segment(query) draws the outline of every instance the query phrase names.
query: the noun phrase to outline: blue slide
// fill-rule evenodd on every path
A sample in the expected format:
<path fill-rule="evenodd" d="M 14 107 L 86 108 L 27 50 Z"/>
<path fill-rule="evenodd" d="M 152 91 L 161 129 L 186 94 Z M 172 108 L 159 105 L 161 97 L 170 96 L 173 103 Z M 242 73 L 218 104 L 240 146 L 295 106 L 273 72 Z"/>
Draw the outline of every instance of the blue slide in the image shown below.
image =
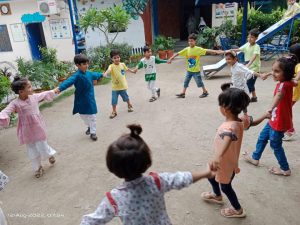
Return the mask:
<path fill-rule="evenodd" d="M 277 33 L 282 30 L 289 25 L 294 23 L 295 20 L 300 18 L 300 14 L 298 14 L 293 17 L 286 18 L 279 21 L 260 34 L 256 42 L 256 43 L 260 45 L 264 43 L 267 40 L 271 38 Z M 203 69 L 202 74 L 207 78 L 209 78 L 215 74 L 220 71 L 226 66 L 226 62 L 225 58 L 215 64 L 203 66 Z M 290 31 L 289 38 L 290 38 L 291 33 Z"/>

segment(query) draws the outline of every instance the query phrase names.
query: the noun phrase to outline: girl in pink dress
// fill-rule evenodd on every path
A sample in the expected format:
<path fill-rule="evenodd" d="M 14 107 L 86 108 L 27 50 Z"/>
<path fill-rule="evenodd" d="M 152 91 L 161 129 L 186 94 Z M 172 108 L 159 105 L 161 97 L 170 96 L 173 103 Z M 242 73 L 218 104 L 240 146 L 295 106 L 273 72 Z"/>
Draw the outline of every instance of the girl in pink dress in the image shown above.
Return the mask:
<path fill-rule="evenodd" d="M 44 100 L 49 101 L 53 100 L 55 94 L 54 90 L 47 91 L 37 94 L 33 94 L 31 83 L 28 79 L 24 78 L 15 77 L 11 85 L 12 89 L 19 97 L 12 101 L 4 110 L 0 112 L 0 126 L 8 126 L 10 122 L 10 113 L 18 113 L 18 119 L 17 134 L 19 141 L 21 145 L 26 144 L 28 155 L 32 163 L 33 170 L 35 171 L 35 177 L 38 178 L 43 175 L 43 169 L 41 163 L 42 160 L 47 160 L 47 158 L 52 166 L 55 162 L 54 154 L 57 152 L 47 144 L 45 128 L 45 124 L 43 120 L 42 116 L 39 110 L 39 102 Z"/>

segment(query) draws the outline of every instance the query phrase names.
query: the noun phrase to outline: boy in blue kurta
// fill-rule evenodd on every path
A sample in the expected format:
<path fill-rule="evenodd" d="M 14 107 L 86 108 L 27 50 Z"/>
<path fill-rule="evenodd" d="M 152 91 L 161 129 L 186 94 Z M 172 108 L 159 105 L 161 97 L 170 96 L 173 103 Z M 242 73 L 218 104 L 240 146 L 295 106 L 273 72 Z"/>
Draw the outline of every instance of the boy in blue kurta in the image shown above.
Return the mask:
<path fill-rule="evenodd" d="M 84 54 L 79 54 L 74 57 L 74 62 L 78 69 L 72 76 L 65 81 L 59 85 L 57 92 L 63 91 L 74 84 L 75 88 L 75 97 L 74 101 L 73 114 L 79 113 L 82 119 L 88 127 L 87 132 L 86 130 L 86 135 L 90 135 L 90 138 L 95 141 L 97 140 L 96 129 L 96 119 L 97 107 L 95 99 L 94 92 L 93 80 L 97 80 L 101 78 L 103 74 L 94 72 L 88 71 L 89 60 Z"/>

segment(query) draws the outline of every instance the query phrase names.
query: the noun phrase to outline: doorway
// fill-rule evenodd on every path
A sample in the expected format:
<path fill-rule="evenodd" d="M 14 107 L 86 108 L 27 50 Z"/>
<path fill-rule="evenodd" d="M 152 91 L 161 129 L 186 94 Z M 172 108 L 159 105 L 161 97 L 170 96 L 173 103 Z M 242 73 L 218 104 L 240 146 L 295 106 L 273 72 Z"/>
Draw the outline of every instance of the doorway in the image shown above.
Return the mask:
<path fill-rule="evenodd" d="M 26 24 L 26 31 L 31 52 L 32 58 L 34 60 L 40 60 L 41 58 L 41 53 L 39 49 L 39 47 L 46 47 L 46 43 L 43 29 L 42 24 L 43 23 L 29 23 L 31 24 Z"/>

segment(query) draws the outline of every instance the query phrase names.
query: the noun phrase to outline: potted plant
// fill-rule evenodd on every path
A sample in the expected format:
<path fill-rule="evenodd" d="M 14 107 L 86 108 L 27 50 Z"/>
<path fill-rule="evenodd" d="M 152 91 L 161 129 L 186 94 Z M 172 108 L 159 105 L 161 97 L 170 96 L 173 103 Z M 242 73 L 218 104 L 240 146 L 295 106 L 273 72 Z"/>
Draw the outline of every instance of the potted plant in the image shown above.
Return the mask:
<path fill-rule="evenodd" d="M 167 57 L 168 59 L 172 57 L 174 54 L 174 47 L 176 42 L 172 37 L 168 37 L 166 40 L 166 47 L 165 45 L 167 52 Z"/>
<path fill-rule="evenodd" d="M 159 56 L 160 59 L 167 59 L 166 43 L 167 41 L 166 37 L 165 37 L 161 35 L 160 35 L 156 37 L 154 41 L 155 49 L 157 49 Z"/>

